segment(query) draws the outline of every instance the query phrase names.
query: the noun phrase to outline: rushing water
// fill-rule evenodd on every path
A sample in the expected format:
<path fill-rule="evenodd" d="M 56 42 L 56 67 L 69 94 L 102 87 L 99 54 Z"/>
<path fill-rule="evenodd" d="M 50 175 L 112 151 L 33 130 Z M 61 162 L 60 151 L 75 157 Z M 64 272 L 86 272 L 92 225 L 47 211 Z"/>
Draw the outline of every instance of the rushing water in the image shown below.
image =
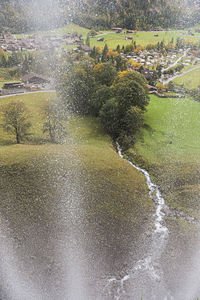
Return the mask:
<path fill-rule="evenodd" d="M 162 272 L 159 263 L 160 258 L 165 248 L 166 243 L 168 235 L 168 229 L 164 223 L 166 214 L 164 213 L 167 207 L 159 189 L 157 185 L 152 183 L 149 173 L 145 170 L 135 165 L 129 160 L 124 158 L 120 145 L 116 143 L 119 156 L 127 161 L 132 167 L 136 169 L 144 175 L 149 189 L 149 194 L 150 198 L 154 201 L 155 205 L 154 226 L 155 224 L 154 230 L 152 234 L 152 243 L 147 256 L 138 261 L 133 268 L 128 271 L 127 274 L 120 279 L 113 277 L 109 279 L 107 287 L 111 287 L 113 284 L 118 286 L 116 294 L 114 299 L 126 299 L 126 294 L 125 283 L 130 280 L 137 278 L 138 287 L 141 285 L 140 280 L 146 275 L 155 286 L 156 292 L 154 289 L 151 296 L 149 290 L 149 299 L 157 299 L 157 293 L 163 295 L 163 299 L 173 299 L 165 287 L 164 281 L 162 277 Z"/>

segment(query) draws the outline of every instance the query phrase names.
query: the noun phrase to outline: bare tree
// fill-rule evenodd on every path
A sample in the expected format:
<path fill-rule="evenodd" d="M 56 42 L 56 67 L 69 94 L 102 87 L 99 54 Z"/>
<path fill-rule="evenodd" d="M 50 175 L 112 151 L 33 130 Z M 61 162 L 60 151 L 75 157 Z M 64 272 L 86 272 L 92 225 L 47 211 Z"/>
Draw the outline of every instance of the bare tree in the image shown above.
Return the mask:
<path fill-rule="evenodd" d="M 11 102 L 7 104 L 2 105 L 1 108 L 3 116 L 3 120 L 4 122 L 2 126 L 4 130 L 11 133 L 11 134 L 15 135 L 17 144 L 21 143 L 22 138 L 28 135 L 28 131 L 31 126 L 31 124 L 28 120 L 30 116 L 26 107 L 24 103 L 20 101 L 16 102 Z"/>
<path fill-rule="evenodd" d="M 56 102 L 52 102 L 48 101 L 45 108 L 45 122 L 43 126 L 43 133 L 48 133 L 49 136 L 52 143 L 57 143 L 61 141 L 66 135 L 67 134 L 66 129 L 63 123 L 63 117 L 59 109 L 59 104 Z"/>

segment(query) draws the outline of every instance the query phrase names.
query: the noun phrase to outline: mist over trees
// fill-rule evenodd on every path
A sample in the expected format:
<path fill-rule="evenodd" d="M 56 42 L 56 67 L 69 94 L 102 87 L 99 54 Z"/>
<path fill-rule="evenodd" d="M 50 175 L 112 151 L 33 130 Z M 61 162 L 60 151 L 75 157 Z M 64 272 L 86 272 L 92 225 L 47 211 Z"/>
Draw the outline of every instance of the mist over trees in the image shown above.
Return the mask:
<path fill-rule="evenodd" d="M 179 28 L 192 26 L 196 24 L 200 21 L 200 0 L 193 1 L 185 0 L 142 0 L 115 0 L 111 1 L 105 0 L 75 0 L 72 5 L 68 3 L 71 9 L 71 15 L 73 15 L 73 21 L 81 26 L 103 28 L 110 28 L 115 25 L 135 30 L 138 29 L 142 30 L 161 29 L 176 27 Z M 61 2 L 65 3 L 64 0 Z"/>
<path fill-rule="evenodd" d="M 67 23 L 68 14 L 66 10 L 63 10 L 60 0 L 0 0 L 0 27 L 2 32 L 6 32 L 17 33 L 37 30 L 41 30 L 54 29 L 58 27 L 62 26 Z"/>
<path fill-rule="evenodd" d="M 189 0 L 148 0 L 115 0 L 111 1 L 105 0 L 76 0 L 72 1 L 66 0 L 0 0 L 0 25 L 1 31 L 15 33 L 39 30 L 51 29 L 62 26 L 71 21 L 82 26 L 90 28 L 97 28 L 108 29 L 115 25 L 135 30 L 139 30 L 163 29 L 176 27 L 179 28 L 192 26 L 200 22 L 200 0 L 193 1 Z"/>

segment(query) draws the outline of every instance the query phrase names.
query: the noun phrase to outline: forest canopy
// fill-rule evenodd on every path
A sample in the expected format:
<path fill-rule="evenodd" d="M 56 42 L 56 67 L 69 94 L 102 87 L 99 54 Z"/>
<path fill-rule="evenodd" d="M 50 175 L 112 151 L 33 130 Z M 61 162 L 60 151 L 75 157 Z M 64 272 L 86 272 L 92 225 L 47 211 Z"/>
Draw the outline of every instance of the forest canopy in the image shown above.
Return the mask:
<path fill-rule="evenodd" d="M 200 0 L 193 1 L 189 0 L 114 0 L 112 1 L 106 0 L 23 0 L 0 0 L 0 25 L 1 31 L 15 33 L 56 28 L 64 25 L 71 21 L 79 25 L 89 28 L 107 29 L 117 25 L 128 29 L 137 30 L 144 30 L 174 28 L 184 28 L 192 26 L 200 22 Z"/>
<path fill-rule="evenodd" d="M 117 25 L 128 29 L 139 30 L 147 30 L 163 28 L 163 29 L 176 27 L 181 28 L 190 27 L 200 22 L 200 0 L 148 0 L 115 0 L 111 1 L 107 0 L 75 0 L 73 3 L 74 21 L 80 25 L 88 27 L 95 27 L 110 28 L 115 25 Z"/>

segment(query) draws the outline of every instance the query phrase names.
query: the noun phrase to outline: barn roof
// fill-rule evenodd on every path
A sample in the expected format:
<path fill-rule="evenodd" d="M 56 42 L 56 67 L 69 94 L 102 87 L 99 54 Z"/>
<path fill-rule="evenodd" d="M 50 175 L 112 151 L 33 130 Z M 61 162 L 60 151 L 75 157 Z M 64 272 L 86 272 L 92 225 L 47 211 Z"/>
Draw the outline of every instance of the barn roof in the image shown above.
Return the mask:
<path fill-rule="evenodd" d="M 45 76 L 37 74 L 33 72 L 32 72 L 28 74 L 23 76 L 22 80 L 24 81 L 22 82 L 27 82 L 31 80 L 31 79 L 36 77 L 37 78 L 47 81 L 50 81 L 48 80 L 50 79 Z"/>

